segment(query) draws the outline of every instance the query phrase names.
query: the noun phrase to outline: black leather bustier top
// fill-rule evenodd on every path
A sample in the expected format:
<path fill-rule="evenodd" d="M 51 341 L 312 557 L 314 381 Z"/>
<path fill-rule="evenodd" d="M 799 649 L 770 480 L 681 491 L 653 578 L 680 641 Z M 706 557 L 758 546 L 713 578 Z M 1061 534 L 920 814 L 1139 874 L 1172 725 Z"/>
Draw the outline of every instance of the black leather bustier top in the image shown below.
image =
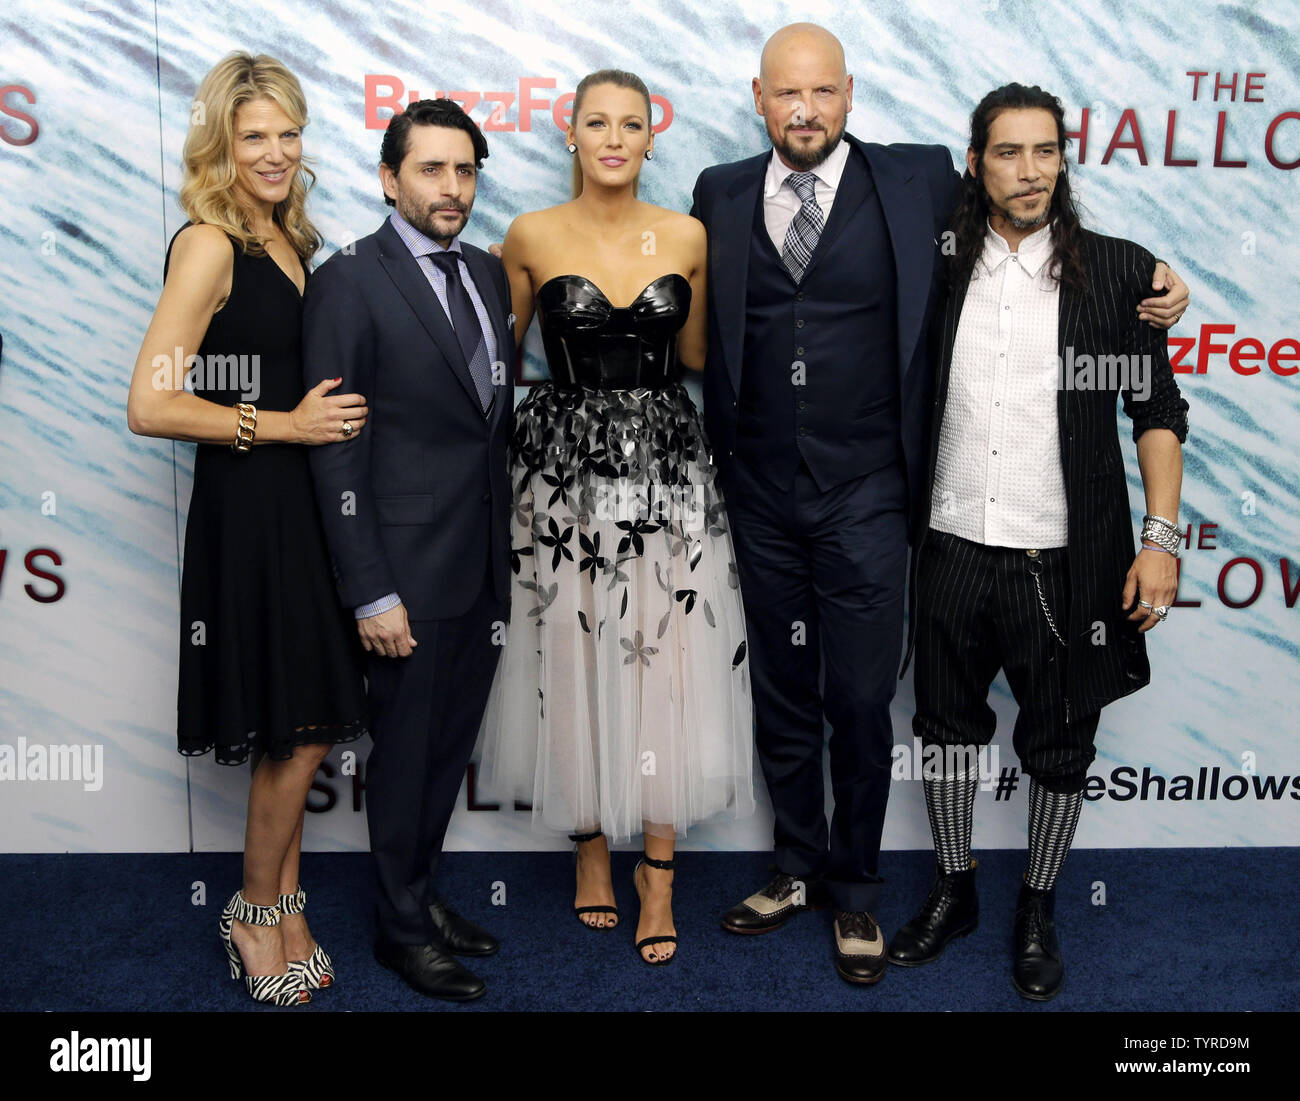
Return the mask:
<path fill-rule="evenodd" d="M 689 313 L 692 287 L 684 276 L 671 272 L 650 282 L 627 307 L 615 307 L 592 281 L 581 275 L 563 275 L 547 280 L 537 291 L 537 311 L 552 382 L 559 387 L 581 386 L 616 389 L 661 388 L 677 383 L 683 373 L 676 354 L 676 338 Z"/>

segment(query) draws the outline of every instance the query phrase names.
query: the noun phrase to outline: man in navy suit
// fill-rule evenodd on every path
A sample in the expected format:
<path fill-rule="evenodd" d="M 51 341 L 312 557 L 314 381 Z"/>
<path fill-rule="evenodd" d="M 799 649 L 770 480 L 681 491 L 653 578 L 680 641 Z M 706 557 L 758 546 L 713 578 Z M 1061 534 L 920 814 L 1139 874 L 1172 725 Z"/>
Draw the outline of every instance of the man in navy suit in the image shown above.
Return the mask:
<path fill-rule="evenodd" d="M 766 43 L 752 94 L 774 148 L 758 156 L 703 171 L 695 186 L 693 211 L 709 233 L 709 353 L 704 379 L 705 420 L 727 503 L 746 610 L 759 756 L 773 806 L 776 877 L 723 916 L 724 928 L 747 935 L 775 930 L 801 908 L 834 908 L 835 971 L 851 983 L 875 983 L 885 973 L 885 940 L 873 916 L 882 886 L 877 866 L 889 786 L 893 734 L 890 713 L 902 640 L 910 523 L 922 494 L 933 388 L 926 336 L 940 284 L 939 245 L 959 190 L 950 154 L 943 145 L 869 145 L 844 132 L 854 90 L 839 40 L 815 24 L 793 24 Z M 834 810 L 828 830 L 822 776 L 825 721 L 831 723 L 830 766 Z M 1178 312 L 1187 295 L 1181 286 L 1156 304 L 1162 318 Z"/>
<path fill-rule="evenodd" d="M 371 413 L 365 431 L 311 461 L 318 499 L 342 600 L 355 609 L 362 642 L 369 653 L 367 675 L 374 743 L 366 776 L 366 810 L 378 881 L 375 956 L 422 993 L 451 1000 L 475 999 L 485 991 L 483 982 L 453 957 L 489 955 L 497 950 L 497 941 L 446 906 L 432 888 L 444 837 L 469 760 L 500 651 L 495 642 L 506 616 L 509 577 L 507 439 L 511 416 L 513 337 L 505 272 L 498 258 L 461 241 L 488 146 L 477 126 L 452 100 L 416 101 L 391 121 L 383 141 L 379 174 L 391 215 L 377 231 L 331 257 L 308 281 L 304 313 L 305 385 L 340 376 L 351 390 L 365 394 Z"/>

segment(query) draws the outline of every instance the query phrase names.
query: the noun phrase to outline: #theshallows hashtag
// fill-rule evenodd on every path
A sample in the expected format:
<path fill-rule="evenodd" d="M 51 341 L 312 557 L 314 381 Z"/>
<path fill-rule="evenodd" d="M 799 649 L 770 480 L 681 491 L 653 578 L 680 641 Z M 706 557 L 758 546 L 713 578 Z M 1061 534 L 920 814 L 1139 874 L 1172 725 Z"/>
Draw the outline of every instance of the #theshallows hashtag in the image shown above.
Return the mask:
<path fill-rule="evenodd" d="M 1004 767 L 1001 771 L 995 791 L 995 801 L 1009 799 L 1011 794 L 1019 785 L 1018 770 L 1014 767 Z"/>

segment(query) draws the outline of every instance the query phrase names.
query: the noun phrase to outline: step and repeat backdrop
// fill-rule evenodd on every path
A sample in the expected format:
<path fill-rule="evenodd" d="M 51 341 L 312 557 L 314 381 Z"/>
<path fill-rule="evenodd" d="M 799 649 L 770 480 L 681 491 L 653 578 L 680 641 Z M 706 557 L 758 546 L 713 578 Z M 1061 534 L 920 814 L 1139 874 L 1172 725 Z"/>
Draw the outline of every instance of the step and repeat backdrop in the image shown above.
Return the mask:
<path fill-rule="evenodd" d="M 241 848 L 249 770 L 178 756 L 175 745 L 179 570 L 194 448 L 129 434 L 124 407 L 133 362 L 161 288 L 164 247 L 184 220 L 177 203 L 181 151 L 199 78 L 230 49 L 270 53 L 298 74 L 310 103 L 305 144 L 319 178 L 309 208 L 331 252 L 372 231 L 387 214 L 375 172 L 386 120 L 412 98 L 449 95 L 481 124 L 491 148 L 466 238 L 482 245 L 501 240 L 513 216 L 567 199 L 570 166 L 562 131 L 578 79 L 603 66 L 635 70 L 655 95 L 656 158 L 642 172 L 642 198 L 685 211 L 699 170 L 767 147 L 749 88 L 765 37 L 793 20 L 817 20 L 841 37 L 856 90 L 848 129 L 866 141 L 943 143 L 961 165 L 970 110 L 985 92 L 1010 80 L 1039 84 L 1062 97 L 1074 136 L 1070 167 L 1091 228 L 1136 240 L 1170 262 L 1192 288 L 1192 306 L 1168 339 L 1174 370 L 1191 407 L 1182 516 L 1185 538 L 1179 606 L 1150 638 L 1153 685 L 1105 710 L 1079 841 L 1082 846 L 1294 845 L 1300 821 L 1296 603 L 1300 593 L 1300 334 L 1295 237 L 1300 204 L 1300 10 L 1288 3 L 1079 5 L 1048 0 L 880 0 L 856 5 L 719 0 L 709 5 L 498 0 L 434 8 L 418 0 L 359 6 L 318 0 L 7 0 L 0 58 L 0 774 L 0 851 L 227 851 Z M 305 848 L 365 849 L 365 741 L 333 751 L 310 798 Z M 1022 846 L 1027 786 L 1009 742 L 1015 708 L 1001 678 L 994 688 L 1000 735 L 984 758 L 976 845 Z M 895 702 L 896 760 L 886 848 L 928 848 L 909 675 Z M 557 848 L 565 841 L 532 833 L 526 809 L 484 804 L 470 772 L 447 844 L 460 849 Z M 763 849 L 771 844 L 765 804 L 754 818 L 700 827 L 687 847 Z M 1134 518 L 1144 511 L 1133 445 L 1123 429 Z"/>

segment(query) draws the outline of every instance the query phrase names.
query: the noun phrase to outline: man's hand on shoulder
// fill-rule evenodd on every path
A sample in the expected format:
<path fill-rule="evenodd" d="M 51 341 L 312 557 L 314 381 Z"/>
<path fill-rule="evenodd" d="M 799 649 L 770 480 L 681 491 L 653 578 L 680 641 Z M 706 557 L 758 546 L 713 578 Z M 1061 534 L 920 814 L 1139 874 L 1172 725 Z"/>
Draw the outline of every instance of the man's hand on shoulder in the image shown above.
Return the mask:
<path fill-rule="evenodd" d="M 1139 319 L 1148 322 L 1155 328 L 1169 329 L 1179 320 L 1189 304 L 1189 290 L 1180 278 L 1162 260 L 1156 263 L 1151 285 L 1153 291 L 1165 290 L 1161 297 L 1147 297 L 1138 306 Z"/>
<path fill-rule="evenodd" d="M 411 636 L 405 605 L 400 603 L 386 611 L 357 620 L 358 630 L 364 650 L 389 658 L 408 657 L 418 642 Z"/>

